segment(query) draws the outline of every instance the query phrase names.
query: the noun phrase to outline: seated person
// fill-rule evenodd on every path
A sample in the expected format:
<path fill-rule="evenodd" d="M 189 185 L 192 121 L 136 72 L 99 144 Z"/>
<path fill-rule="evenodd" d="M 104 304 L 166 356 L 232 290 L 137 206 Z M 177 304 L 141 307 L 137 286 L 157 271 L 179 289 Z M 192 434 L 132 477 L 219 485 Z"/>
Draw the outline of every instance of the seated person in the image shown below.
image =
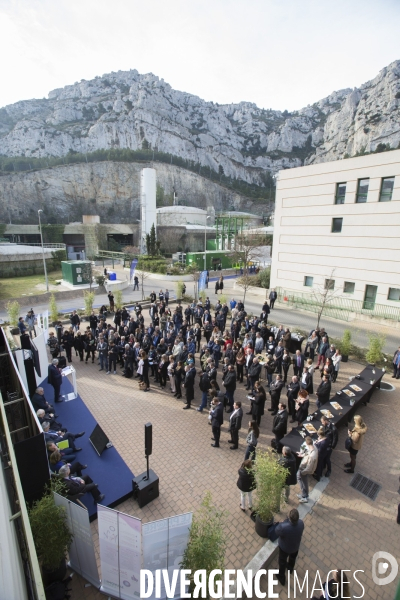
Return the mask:
<path fill-rule="evenodd" d="M 67 462 L 62 456 L 60 450 L 57 449 L 50 454 L 49 460 L 50 468 L 52 472 L 57 474 L 59 470 L 62 466 L 67 465 L 70 469 L 70 473 L 77 476 L 82 477 L 82 470 L 87 468 L 87 465 L 82 465 L 79 461 L 75 461 L 71 463 Z"/>
<path fill-rule="evenodd" d="M 53 406 L 49 404 L 46 400 L 44 396 L 44 390 L 42 387 L 38 387 L 35 392 L 31 399 L 32 404 L 35 410 L 42 409 L 53 417 L 55 412 Z"/>
<path fill-rule="evenodd" d="M 59 449 L 56 443 L 50 441 L 46 443 L 47 452 L 49 461 L 52 453 L 56 451 L 59 451 L 62 459 L 71 463 L 75 460 L 76 457 L 72 448 Z"/>
<path fill-rule="evenodd" d="M 89 492 L 92 494 L 95 504 L 101 501 L 104 499 L 105 495 L 101 493 L 98 489 L 97 484 L 93 483 L 93 481 L 87 474 L 82 477 L 77 477 L 71 476 L 70 472 L 70 468 L 66 465 L 59 468 L 59 476 L 67 488 L 69 495 L 75 495 L 81 493 L 85 493 Z"/>
<path fill-rule="evenodd" d="M 82 448 L 77 448 L 74 443 L 76 438 L 82 437 L 85 433 L 84 431 L 77 434 L 73 434 L 68 432 L 64 433 L 65 432 L 59 430 L 55 431 L 50 429 L 50 423 L 46 420 L 42 425 L 44 435 L 46 442 L 51 441 L 55 442 L 56 444 L 62 441 L 68 440 L 70 449 L 71 447 L 75 453 L 76 452 L 82 450 Z"/>
<path fill-rule="evenodd" d="M 59 430 L 65 433 L 68 431 L 64 428 L 62 428 L 62 424 L 58 422 L 53 418 L 51 414 L 46 414 L 44 410 L 43 409 L 39 409 L 36 413 L 39 421 L 42 426 L 44 422 L 49 422 L 50 424 L 50 429 L 58 431 Z"/>

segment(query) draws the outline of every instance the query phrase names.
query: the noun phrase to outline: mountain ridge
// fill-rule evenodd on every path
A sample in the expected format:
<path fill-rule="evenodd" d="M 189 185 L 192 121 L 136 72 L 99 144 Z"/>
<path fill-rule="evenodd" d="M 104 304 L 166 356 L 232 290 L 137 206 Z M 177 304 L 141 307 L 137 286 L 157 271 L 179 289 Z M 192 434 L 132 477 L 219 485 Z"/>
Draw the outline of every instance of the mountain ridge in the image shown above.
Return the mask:
<path fill-rule="evenodd" d="M 376 77 L 357 88 L 339 90 L 307 107 L 291 112 L 260 108 L 248 101 L 226 104 L 207 102 L 192 94 L 175 90 L 162 79 L 152 74 L 141 75 L 135 70 L 115 72 L 53 90 L 43 100 L 23 100 L 0 109 L 0 155 L 11 157 L 62 157 L 72 152 L 83 154 L 111 148 L 152 149 L 189 160 L 233 178 L 264 186 L 266 173 L 274 173 L 281 169 L 338 159 L 381 149 L 396 148 L 400 142 L 400 61 L 394 61 L 379 72 Z"/>

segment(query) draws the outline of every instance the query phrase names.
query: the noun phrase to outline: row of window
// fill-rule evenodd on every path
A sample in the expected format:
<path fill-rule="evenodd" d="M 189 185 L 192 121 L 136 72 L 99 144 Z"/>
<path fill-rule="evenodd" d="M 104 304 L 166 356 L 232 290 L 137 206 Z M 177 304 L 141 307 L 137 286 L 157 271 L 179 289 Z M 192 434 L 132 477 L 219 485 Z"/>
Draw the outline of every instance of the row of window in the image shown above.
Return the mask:
<path fill-rule="evenodd" d="M 388 293 L 387 300 L 400 301 L 400 288 L 389 288 Z M 348 294 L 353 294 L 355 291 L 355 282 L 349 282 L 345 281 L 343 287 L 343 293 Z M 335 288 L 335 280 L 331 279 L 325 279 L 324 286 L 325 289 L 334 290 Z M 310 276 L 304 276 L 304 286 L 309 287 L 313 287 L 313 283 L 314 277 Z"/>
<path fill-rule="evenodd" d="M 387 202 L 392 200 L 395 177 L 385 177 L 387 178 L 382 178 L 380 190 L 379 202 Z M 358 179 L 356 199 L 356 203 L 363 203 L 367 202 L 370 178 Z M 335 204 L 344 204 L 345 200 L 347 183 L 343 182 L 336 185 Z"/>

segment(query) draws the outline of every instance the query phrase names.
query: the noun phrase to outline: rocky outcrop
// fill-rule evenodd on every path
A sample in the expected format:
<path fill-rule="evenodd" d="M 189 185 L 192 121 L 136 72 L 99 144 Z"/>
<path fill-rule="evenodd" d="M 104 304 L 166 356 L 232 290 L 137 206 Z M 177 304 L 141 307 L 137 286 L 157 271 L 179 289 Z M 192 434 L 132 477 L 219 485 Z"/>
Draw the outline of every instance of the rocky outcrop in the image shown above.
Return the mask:
<path fill-rule="evenodd" d="M 70 152 L 86 153 L 101 149 L 118 148 L 140 149 L 145 147 L 182 157 L 218 171 L 222 168 L 225 175 L 263 185 L 263 173 L 308 163 L 339 159 L 362 151 L 373 151 L 381 144 L 397 147 L 400 141 L 400 61 L 396 61 L 381 71 L 376 78 L 357 89 L 340 90 L 312 105 L 292 113 L 262 109 L 249 102 L 227 105 L 207 102 L 191 94 L 174 90 L 163 80 L 151 74 L 141 75 L 135 70 L 113 73 L 51 91 L 47 99 L 18 102 L 0 109 L 0 155 L 28 157 L 63 156 Z"/>
<path fill-rule="evenodd" d="M 151 163 L 98 162 L 67 165 L 18 174 L 16 173 L 0 177 L 0 223 L 37 223 L 37 211 L 40 207 L 44 211 L 43 222 L 56 223 L 65 223 L 82 220 L 82 214 L 98 214 L 104 223 L 135 223 L 140 216 L 140 170 L 147 166 L 156 168 L 158 190 L 166 205 L 170 203 L 175 190 L 179 202 L 199 208 L 213 207 L 217 212 L 225 210 L 242 210 L 258 214 L 270 212 L 271 207 L 265 202 L 255 202 L 192 172 L 182 168 L 162 163 Z"/>

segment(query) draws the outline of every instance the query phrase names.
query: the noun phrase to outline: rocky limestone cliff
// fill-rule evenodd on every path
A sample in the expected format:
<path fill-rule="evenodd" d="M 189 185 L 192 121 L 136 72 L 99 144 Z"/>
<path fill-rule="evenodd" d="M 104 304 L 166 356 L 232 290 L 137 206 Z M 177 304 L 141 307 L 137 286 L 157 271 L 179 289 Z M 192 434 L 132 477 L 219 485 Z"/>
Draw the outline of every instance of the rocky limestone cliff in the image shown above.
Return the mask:
<path fill-rule="evenodd" d="M 271 207 L 265 202 L 253 201 L 190 171 L 176 166 L 159 163 L 96 162 L 62 166 L 25 173 L 0 176 L 0 223 L 37 223 L 37 211 L 40 207 L 44 212 L 43 223 L 65 223 L 82 220 L 82 214 L 99 214 L 103 223 L 135 223 L 140 216 L 140 170 L 145 167 L 154 167 L 157 172 L 157 182 L 159 195 L 163 195 L 165 204 L 171 203 L 174 190 L 185 205 L 201 208 L 213 207 L 217 212 L 225 210 L 242 210 L 258 214 L 270 212 Z"/>
<path fill-rule="evenodd" d="M 49 156 L 63 156 L 70 152 L 88 153 L 99 149 L 120 148 L 140 149 L 151 148 L 182 157 L 218 171 L 222 166 L 224 175 L 263 185 L 263 173 L 310 163 L 339 159 L 357 152 L 374 151 L 379 144 L 389 144 L 392 149 L 400 143 L 400 61 L 395 61 L 379 73 L 376 78 L 357 89 L 347 89 L 336 92 L 312 105 L 292 113 L 262 109 L 249 102 L 227 105 L 220 105 L 205 101 L 191 94 L 174 90 L 163 80 L 151 74 L 141 75 L 135 70 L 112 73 L 50 92 L 48 99 L 22 101 L 0 109 L 0 154 L 8 156 L 42 157 Z"/>

